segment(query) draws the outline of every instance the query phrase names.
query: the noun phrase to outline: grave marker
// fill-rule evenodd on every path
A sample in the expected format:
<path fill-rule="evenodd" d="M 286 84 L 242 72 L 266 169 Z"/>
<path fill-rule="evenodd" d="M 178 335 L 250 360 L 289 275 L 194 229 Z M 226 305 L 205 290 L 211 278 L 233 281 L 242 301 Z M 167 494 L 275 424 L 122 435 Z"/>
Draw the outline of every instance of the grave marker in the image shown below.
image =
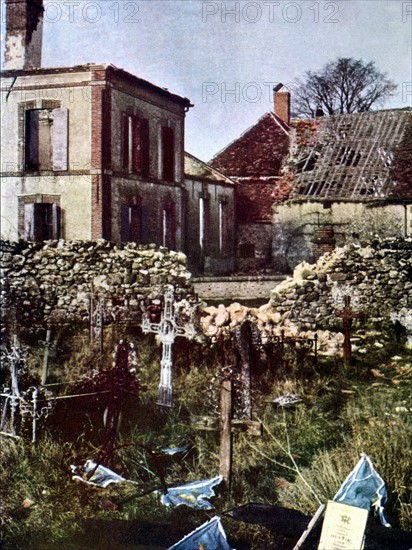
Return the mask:
<path fill-rule="evenodd" d="M 196 429 L 201 430 L 215 431 L 219 428 L 220 434 L 219 473 L 230 488 L 232 465 L 232 456 L 233 452 L 232 445 L 232 435 L 235 433 L 242 433 L 253 436 L 258 437 L 262 435 L 262 424 L 257 421 L 233 419 L 233 384 L 231 380 L 227 379 L 222 381 L 220 392 L 220 418 L 206 416 L 197 418 L 194 425 Z"/>
<path fill-rule="evenodd" d="M 369 510 L 332 501 L 328 501 L 320 539 L 318 550 L 361 550 L 363 547 L 363 539 Z"/>
<path fill-rule="evenodd" d="M 100 352 L 103 352 L 103 336 L 105 316 L 105 303 L 104 298 L 100 296 L 97 301 L 92 293 L 90 296 L 89 323 L 90 323 L 90 342 L 92 343 L 96 341 L 98 342 Z"/>
<path fill-rule="evenodd" d="M 159 323 L 152 323 L 149 317 L 144 317 L 142 321 L 142 329 L 145 334 L 151 333 L 158 335 L 162 344 L 162 350 L 161 371 L 159 389 L 159 399 L 158 404 L 167 407 L 172 407 L 172 366 L 173 362 L 172 355 L 172 346 L 177 336 L 181 336 L 192 340 L 196 333 L 193 323 L 187 323 L 183 325 L 178 324 L 176 316 L 173 310 L 174 300 L 174 289 L 172 285 L 167 285 L 164 296 L 164 306 Z"/>
<path fill-rule="evenodd" d="M 344 335 L 343 352 L 344 360 L 346 365 L 350 364 L 352 356 L 352 350 L 350 336 L 351 338 L 351 329 L 353 320 L 364 316 L 363 313 L 355 313 L 352 309 L 350 305 L 351 301 L 351 297 L 348 295 L 344 295 L 344 308 L 340 312 L 336 312 L 338 317 L 342 318 L 343 322 L 343 331 Z"/>

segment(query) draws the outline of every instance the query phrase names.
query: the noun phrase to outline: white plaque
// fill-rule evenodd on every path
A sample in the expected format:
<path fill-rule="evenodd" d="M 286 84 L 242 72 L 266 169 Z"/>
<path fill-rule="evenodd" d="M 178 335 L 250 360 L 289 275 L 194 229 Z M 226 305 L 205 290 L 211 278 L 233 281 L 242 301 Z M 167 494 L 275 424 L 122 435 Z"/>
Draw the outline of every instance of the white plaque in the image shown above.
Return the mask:
<path fill-rule="evenodd" d="M 363 541 L 364 533 L 368 516 L 368 510 L 332 501 L 328 501 L 327 507 L 318 550 L 361 550 L 363 547 Z"/>

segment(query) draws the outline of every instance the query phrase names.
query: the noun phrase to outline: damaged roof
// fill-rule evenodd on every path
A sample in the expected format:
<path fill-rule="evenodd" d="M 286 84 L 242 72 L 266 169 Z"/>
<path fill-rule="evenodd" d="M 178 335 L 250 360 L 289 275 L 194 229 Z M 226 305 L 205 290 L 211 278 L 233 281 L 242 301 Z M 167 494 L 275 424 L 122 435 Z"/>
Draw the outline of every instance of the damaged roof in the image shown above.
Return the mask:
<path fill-rule="evenodd" d="M 295 121 L 290 157 L 288 163 L 294 175 L 294 186 L 293 198 L 306 197 L 340 199 L 412 199 L 411 161 L 412 151 L 411 133 L 412 121 L 412 111 L 408 109 L 395 109 L 382 111 L 346 114 L 310 120 Z"/>
<path fill-rule="evenodd" d="M 234 182 L 216 169 L 187 152 L 185 152 L 184 169 L 185 176 L 189 179 L 207 180 L 211 182 L 233 186 Z"/>

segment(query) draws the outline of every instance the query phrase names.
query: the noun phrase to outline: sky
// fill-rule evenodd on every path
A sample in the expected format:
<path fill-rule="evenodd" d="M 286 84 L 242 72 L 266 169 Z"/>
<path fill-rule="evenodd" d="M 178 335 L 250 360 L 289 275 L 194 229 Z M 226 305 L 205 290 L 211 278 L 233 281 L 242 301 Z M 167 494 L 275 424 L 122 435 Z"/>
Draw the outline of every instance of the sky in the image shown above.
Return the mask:
<path fill-rule="evenodd" d="M 340 56 L 372 61 L 398 85 L 397 94 L 386 103 L 384 107 L 408 107 L 412 101 L 412 0 L 340 0 L 328 1 L 302 0 L 218 1 L 196 0 L 44 0 L 45 14 L 42 63 L 44 67 L 68 66 L 92 62 L 112 64 L 191 100 L 194 106 L 186 115 L 186 150 L 206 162 L 257 121 L 264 113 L 273 109 L 272 88 L 280 81 L 292 90 L 296 80 L 304 76 L 306 70 L 316 71 Z M 2 35 L 4 39 L 4 0 L 2 0 Z"/>

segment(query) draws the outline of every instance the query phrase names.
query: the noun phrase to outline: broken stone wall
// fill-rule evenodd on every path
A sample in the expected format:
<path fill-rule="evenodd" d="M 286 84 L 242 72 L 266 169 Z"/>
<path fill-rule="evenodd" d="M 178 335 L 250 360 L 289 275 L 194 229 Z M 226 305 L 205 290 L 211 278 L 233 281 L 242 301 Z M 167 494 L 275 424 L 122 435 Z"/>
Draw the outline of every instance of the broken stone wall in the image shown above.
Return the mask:
<path fill-rule="evenodd" d="M 368 320 L 390 319 L 394 314 L 412 312 L 412 238 L 403 239 L 373 240 L 369 246 L 348 245 L 324 256 L 314 266 L 303 262 L 295 270 L 293 278 L 288 278 L 271 293 L 270 308 L 279 315 L 279 322 L 291 322 L 303 329 L 331 328 L 340 326 L 341 322 L 337 316 L 337 311 L 343 307 L 343 296 L 350 295 L 352 308 L 356 311 L 363 312 Z"/>
<path fill-rule="evenodd" d="M 139 246 L 133 243 L 118 245 L 102 240 L 96 241 L 67 241 L 59 240 L 40 244 L 21 241 L 17 243 L 0 241 L 2 297 L 1 303 L 3 324 L 14 323 L 16 317 L 18 323 L 28 327 L 70 321 L 86 321 L 89 316 L 90 295 L 94 294 L 94 299 L 104 298 L 109 322 L 119 320 L 140 321 L 143 303 L 162 296 L 165 284 L 174 284 L 177 301 L 184 298 L 194 301 L 195 297 L 190 281 L 191 275 L 186 268 L 186 258 L 184 254 L 153 245 Z"/>
<path fill-rule="evenodd" d="M 399 321 L 408 331 L 412 331 L 412 238 L 400 239 L 374 240 L 367 246 L 348 245 L 322 257 L 316 264 L 301 263 L 295 270 L 293 277 L 287 278 L 272 291 L 270 301 L 258 308 L 248 308 L 236 302 L 228 306 L 210 307 L 205 308 L 201 323 L 203 331 L 208 337 L 216 338 L 220 332 L 227 334 L 234 330 L 236 326 L 247 320 L 257 325 L 262 338 L 279 336 L 283 330 L 286 336 L 313 338 L 316 330 L 318 337 L 318 351 L 332 355 L 341 352 L 343 340 L 342 321 L 338 314 L 343 310 L 345 296 L 351 296 L 351 310 L 355 315 L 364 314 L 365 323 L 380 329 L 383 322 Z"/>

